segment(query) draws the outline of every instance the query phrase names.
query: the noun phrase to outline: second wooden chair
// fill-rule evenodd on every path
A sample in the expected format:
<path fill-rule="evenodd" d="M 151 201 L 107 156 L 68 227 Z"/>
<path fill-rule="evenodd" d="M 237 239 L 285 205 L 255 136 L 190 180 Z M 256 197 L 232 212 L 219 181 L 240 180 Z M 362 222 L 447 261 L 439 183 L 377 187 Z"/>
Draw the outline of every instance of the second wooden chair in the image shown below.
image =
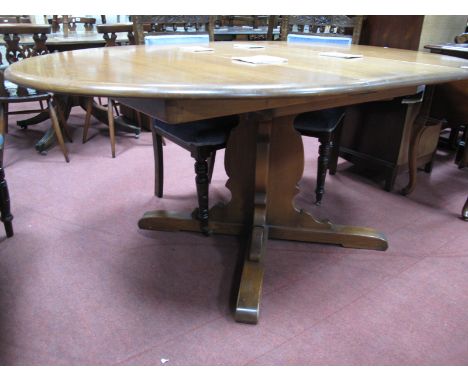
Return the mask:
<path fill-rule="evenodd" d="M 280 36 L 281 40 L 291 43 L 316 44 L 338 46 L 347 46 L 358 42 L 362 21 L 360 17 L 352 19 L 346 16 L 282 16 Z M 298 116 L 295 121 L 295 127 L 301 134 L 305 136 L 318 138 L 320 143 L 318 161 L 316 187 L 315 191 L 316 199 L 316 204 L 320 204 L 325 191 L 325 182 L 327 170 L 332 174 L 335 174 L 338 155 L 340 134 L 345 112 L 343 108 L 335 108 L 333 109 L 321 110 L 303 114 Z M 299 32 L 292 32 L 296 28 Z"/>

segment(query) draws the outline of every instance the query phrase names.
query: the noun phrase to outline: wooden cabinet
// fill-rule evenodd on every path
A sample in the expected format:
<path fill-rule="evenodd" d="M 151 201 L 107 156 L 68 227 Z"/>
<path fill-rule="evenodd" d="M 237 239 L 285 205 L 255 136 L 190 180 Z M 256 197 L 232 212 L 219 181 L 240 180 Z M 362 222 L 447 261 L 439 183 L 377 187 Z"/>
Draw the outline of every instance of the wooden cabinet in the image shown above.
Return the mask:
<path fill-rule="evenodd" d="M 411 15 L 399 15 L 395 16 L 389 15 L 372 16 L 366 16 L 363 25 L 361 35 L 360 44 L 367 45 L 378 46 L 403 49 L 418 50 L 422 28 L 425 16 Z"/>
<path fill-rule="evenodd" d="M 375 102 L 348 107 L 346 113 L 340 144 L 340 156 L 356 165 L 358 169 L 375 171 L 384 181 L 386 190 L 391 191 L 398 174 L 408 169 L 408 149 L 412 125 L 421 106 L 421 102 L 414 103 L 414 99 L 402 98 L 397 98 L 389 101 Z M 441 127 L 440 123 L 430 120 L 418 143 L 418 166 L 424 166 L 427 172 L 431 171 L 433 157 L 436 149 Z"/>

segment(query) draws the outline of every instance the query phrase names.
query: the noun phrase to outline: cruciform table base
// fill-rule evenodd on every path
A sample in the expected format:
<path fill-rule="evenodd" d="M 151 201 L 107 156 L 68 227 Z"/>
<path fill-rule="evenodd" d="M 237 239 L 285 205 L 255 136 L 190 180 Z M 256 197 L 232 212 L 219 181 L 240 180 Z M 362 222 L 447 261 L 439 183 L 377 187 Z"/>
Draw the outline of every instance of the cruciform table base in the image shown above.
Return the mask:
<path fill-rule="evenodd" d="M 254 114 L 245 116 L 240 124 L 231 134 L 225 156 L 225 166 L 228 177 L 227 186 L 233 196 L 228 204 L 218 204 L 210 209 L 209 228 L 214 234 L 245 235 L 248 244 L 246 250 L 236 307 L 235 316 L 236 321 L 257 324 L 263 278 L 263 263 L 268 239 L 276 239 L 340 245 L 344 247 L 377 250 L 386 250 L 388 246 L 385 236 L 371 228 L 338 225 L 316 219 L 308 213 L 295 208 L 293 200 L 298 191 L 297 184 L 302 175 L 304 165 L 302 139 L 293 126 L 294 116 L 270 118 L 261 115 Z M 164 211 L 146 212 L 138 224 L 141 229 L 171 231 L 188 231 L 201 232 L 200 223 L 196 217 L 198 213 L 179 213 Z"/>

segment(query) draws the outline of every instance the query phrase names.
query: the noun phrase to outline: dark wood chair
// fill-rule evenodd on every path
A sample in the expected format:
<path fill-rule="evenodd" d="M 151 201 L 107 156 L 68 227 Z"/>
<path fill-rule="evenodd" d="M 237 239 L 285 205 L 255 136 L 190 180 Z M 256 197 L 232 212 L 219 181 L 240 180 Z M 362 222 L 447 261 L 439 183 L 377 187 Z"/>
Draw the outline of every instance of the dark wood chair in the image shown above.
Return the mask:
<path fill-rule="evenodd" d="M 281 22 L 281 16 L 273 15 L 253 15 L 249 16 L 245 15 L 224 15 L 222 16 L 217 16 L 215 22 L 216 28 L 225 27 L 249 27 L 255 29 L 262 27 L 267 27 L 264 34 L 254 33 L 244 35 L 247 40 L 264 40 L 273 41 L 275 37 L 273 33 L 275 29 L 279 27 Z M 242 36 L 237 35 L 234 39 L 238 39 Z M 220 39 L 224 41 L 224 38 Z"/>
<path fill-rule="evenodd" d="M 465 100 L 468 94 L 468 81 L 464 80 L 440 85 L 436 85 L 433 101 L 431 106 L 430 115 L 433 117 L 444 121 L 443 129 L 443 133 L 439 140 L 439 147 L 446 148 L 455 151 L 459 145 L 460 137 L 468 123 L 468 111 Z M 450 131 L 448 137 L 443 136 L 446 131 Z"/>
<path fill-rule="evenodd" d="M 175 33 L 182 33 L 187 32 L 198 33 L 203 32 L 208 34 L 210 41 L 214 41 L 214 22 L 215 18 L 214 16 L 192 15 L 157 15 L 153 16 L 140 16 L 136 19 L 141 21 L 136 22 L 136 28 L 140 24 L 144 25 L 149 23 L 152 27 L 152 31 L 156 32 Z M 141 44 L 145 42 L 141 40 L 136 43 Z"/>
<path fill-rule="evenodd" d="M 21 126 L 39 122 L 45 119 L 42 115 L 49 115 L 52 122 L 52 125 L 61 149 L 67 162 L 69 162 L 68 152 L 65 146 L 59 122 L 59 118 L 64 124 L 64 117 L 61 112 L 61 110 L 56 108 L 54 99 L 51 94 L 38 91 L 34 89 L 22 87 L 5 80 L 3 74 L 4 71 L 8 65 L 3 65 L 0 69 L 0 113 L 2 117 L 0 121 L 1 127 L 0 131 L 8 133 L 8 115 L 28 113 L 40 113 L 39 115 L 29 119 L 17 122 Z M 0 34 L 4 35 L 4 39 L 6 46 L 6 59 L 9 64 L 32 57 L 49 53 L 45 43 L 47 39 L 47 34 L 50 33 L 51 27 L 47 25 L 25 24 L 0 24 Z M 38 110 L 24 109 L 17 111 L 9 111 L 8 105 L 12 103 L 23 103 L 33 101 L 46 101 L 49 108 Z M 33 45 L 22 45 L 20 36 L 28 36 L 32 36 Z"/>
<path fill-rule="evenodd" d="M 12 224 L 13 216 L 10 211 L 10 201 L 8 188 L 7 183 L 5 178 L 5 174 L 3 166 L 4 139 L 4 132 L 0 130 L 0 219 L 4 225 L 7 237 L 13 236 L 13 226 Z"/>
<path fill-rule="evenodd" d="M 457 151 L 455 159 L 455 163 L 457 164 L 460 169 L 468 166 L 468 123 L 464 128 L 463 134 L 461 139 L 459 140 L 458 145 Z"/>
<path fill-rule="evenodd" d="M 216 151 L 225 147 L 231 130 L 239 123 L 237 115 L 194 122 L 174 125 L 157 120 L 149 120 L 153 137 L 153 143 L 155 166 L 155 194 L 159 197 L 163 196 L 164 171 L 163 166 L 163 137 L 188 151 L 195 160 L 195 179 L 197 191 L 198 205 L 197 215 L 203 234 L 209 234 L 209 218 L 208 214 L 209 200 L 209 185 L 212 175 Z M 166 30 L 168 34 L 173 34 L 175 30 L 179 30 L 176 25 L 187 26 L 188 37 L 192 28 L 196 30 L 194 24 L 203 25 L 204 31 L 207 35 L 207 41 L 213 41 L 213 35 L 214 17 L 210 16 L 179 16 L 168 19 L 161 16 L 155 16 L 148 19 L 149 16 L 133 16 L 133 21 L 135 25 L 135 35 L 137 43 L 141 43 L 145 40 L 142 31 L 142 23 L 150 21 L 155 26 L 155 30 Z M 154 32 L 153 36 L 163 37 L 160 32 Z M 182 32 L 179 37 L 185 36 Z M 203 29 L 199 28 L 197 34 Z"/>
<path fill-rule="evenodd" d="M 55 14 L 52 18 L 48 18 L 49 23 L 52 27 L 52 32 L 56 32 L 60 31 L 60 24 L 67 22 L 68 30 L 73 32 L 77 30 L 77 25 L 82 24 L 85 31 L 93 31 L 96 20 L 95 18 L 85 17 L 77 17 L 73 16 L 63 17 L 59 17 Z"/>
<path fill-rule="evenodd" d="M 114 24 L 106 24 L 96 25 L 97 32 L 103 34 L 103 38 L 105 41 L 105 47 L 109 47 L 118 46 L 124 44 L 135 45 L 136 41 L 133 23 L 118 23 Z M 115 158 L 115 134 L 114 113 L 120 116 L 119 104 L 113 100 L 108 98 L 107 103 L 103 103 L 100 96 L 98 99 L 100 106 L 107 108 L 107 113 L 112 157 Z M 95 106 L 93 97 L 87 98 L 86 107 L 86 112 L 82 142 L 86 142 L 90 124 L 92 110 Z M 118 41 L 118 34 L 122 33 L 126 33 L 128 41 L 123 43 Z M 148 32 L 152 30 L 152 25 L 149 23 L 144 23 L 142 27 L 144 32 Z M 143 125 L 141 114 L 137 112 L 136 116 L 139 127 Z"/>
<path fill-rule="evenodd" d="M 346 16 L 342 15 L 326 16 L 302 15 L 300 16 L 283 16 L 281 22 L 281 27 L 280 40 L 286 41 L 289 33 L 304 33 L 310 35 L 314 35 L 330 37 L 351 37 L 351 44 L 359 44 L 364 16 Z"/>
<path fill-rule="evenodd" d="M 318 138 L 320 143 L 318 161 L 316 187 L 315 192 L 317 206 L 321 203 L 325 190 L 325 182 L 327 170 L 333 175 L 336 171 L 339 149 L 340 134 L 345 112 L 344 108 L 335 108 L 333 109 L 321 110 L 303 114 L 298 116 L 295 121 L 295 128 L 304 136 Z M 346 16 L 282 16 L 280 36 L 281 40 L 294 43 L 294 37 L 292 33 L 310 36 L 320 35 L 329 38 L 326 43 L 338 42 L 347 44 L 358 43 L 362 24 L 362 17 L 357 15 L 353 18 Z M 317 43 L 312 39 L 301 39 L 300 43 Z"/>

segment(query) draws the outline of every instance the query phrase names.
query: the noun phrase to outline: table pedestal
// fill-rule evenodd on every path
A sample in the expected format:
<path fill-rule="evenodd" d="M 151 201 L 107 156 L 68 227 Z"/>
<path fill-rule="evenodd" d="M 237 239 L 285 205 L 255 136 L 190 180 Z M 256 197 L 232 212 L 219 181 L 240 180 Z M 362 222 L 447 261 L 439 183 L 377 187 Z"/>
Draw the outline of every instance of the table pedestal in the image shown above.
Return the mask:
<path fill-rule="evenodd" d="M 297 185 L 302 176 L 304 165 L 302 138 L 293 127 L 294 116 L 285 116 L 273 118 L 266 114 L 252 113 L 243 116 L 241 124 L 232 131 L 225 154 L 225 168 L 229 178 L 226 185 L 233 197 L 227 204 L 214 206 L 210 211 L 210 230 L 214 233 L 240 235 L 246 235 L 248 242 L 239 289 L 235 314 L 235 319 L 240 322 L 257 323 L 263 278 L 263 264 L 268 239 L 276 239 L 323 243 L 338 244 L 344 247 L 380 250 L 387 250 L 388 244 L 384 235 L 370 228 L 336 225 L 326 221 L 319 221 L 310 214 L 295 208 L 293 200 L 299 190 Z M 201 231 L 199 223 L 196 219 L 196 213 L 188 214 L 173 213 L 165 211 L 146 212 L 139 222 L 139 228 L 153 230 L 174 230 Z"/>

